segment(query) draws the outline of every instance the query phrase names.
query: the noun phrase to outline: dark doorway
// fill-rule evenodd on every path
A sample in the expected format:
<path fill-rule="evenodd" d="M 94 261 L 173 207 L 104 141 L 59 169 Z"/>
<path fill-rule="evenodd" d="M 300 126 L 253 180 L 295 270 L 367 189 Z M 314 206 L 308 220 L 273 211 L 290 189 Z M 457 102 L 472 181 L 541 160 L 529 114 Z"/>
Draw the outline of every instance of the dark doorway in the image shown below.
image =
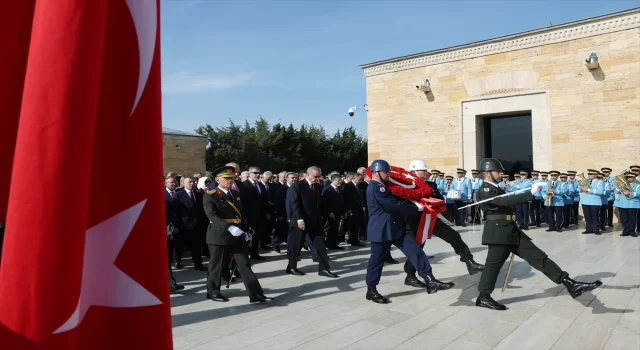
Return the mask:
<path fill-rule="evenodd" d="M 502 163 L 511 180 L 514 174 L 521 171 L 526 171 L 530 173 L 533 169 L 532 134 L 531 111 L 502 115 L 493 115 L 484 117 L 485 147 L 485 155 L 488 157 L 499 159 Z"/>

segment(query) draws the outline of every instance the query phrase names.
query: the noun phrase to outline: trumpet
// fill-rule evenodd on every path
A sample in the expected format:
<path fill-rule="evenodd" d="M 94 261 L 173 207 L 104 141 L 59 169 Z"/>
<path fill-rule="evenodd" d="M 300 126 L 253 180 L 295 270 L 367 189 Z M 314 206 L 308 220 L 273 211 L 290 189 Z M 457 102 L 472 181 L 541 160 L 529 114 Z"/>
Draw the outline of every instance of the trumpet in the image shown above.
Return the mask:
<path fill-rule="evenodd" d="M 624 194 L 625 191 L 633 192 L 633 190 L 631 186 L 627 183 L 626 178 L 623 172 L 615 177 L 615 183 L 616 187 L 621 193 L 624 197 L 626 199 L 630 199 L 632 198 Z"/>
<path fill-rule="evenodd" d="M 553 181 L 548 185 L 549 187 L 549 191 L 551 191 L 551 192 L 547 192 L 547 194 L 545 200 L 546 206 L 550 207 L 552 203 L 552 200 L 554 196 L 553 192 L 552 192 L 554 190 L 553 186 L 555 183 L 555 181 Z"/>

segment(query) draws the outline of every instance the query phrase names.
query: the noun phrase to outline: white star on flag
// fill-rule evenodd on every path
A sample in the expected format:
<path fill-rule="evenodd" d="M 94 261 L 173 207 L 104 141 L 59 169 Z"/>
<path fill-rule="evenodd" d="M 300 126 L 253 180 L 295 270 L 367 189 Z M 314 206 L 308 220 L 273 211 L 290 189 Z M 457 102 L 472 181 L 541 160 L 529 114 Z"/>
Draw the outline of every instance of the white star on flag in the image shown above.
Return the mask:
<path fill-rule="evenodd" d="M 116 259 L 122 247 L 126 241 L 146 202 L 146 199 L 141 202 L 119 213 L 87 230 L 84 255 L 80 297 L 75 310 L 68 320 L 52 333 L 56 334 L 72 330 L 78 326 L 91 306 L 114 307 L 125 308 L 158 305 L 162 303 L 159 299 L 114 265 Z"/>

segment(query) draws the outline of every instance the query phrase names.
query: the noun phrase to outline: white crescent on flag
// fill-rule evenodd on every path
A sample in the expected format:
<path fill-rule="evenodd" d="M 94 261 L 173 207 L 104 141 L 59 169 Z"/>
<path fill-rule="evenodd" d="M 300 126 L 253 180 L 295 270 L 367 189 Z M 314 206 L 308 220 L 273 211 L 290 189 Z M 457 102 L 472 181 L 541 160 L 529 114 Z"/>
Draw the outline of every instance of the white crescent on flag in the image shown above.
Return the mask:
<path fill-rule="evenodd" d="M 136 31 L 138 42 L 140 66 L 137 90 L 135 99 L 130 115 L 132 115 L 141 97 L 147 82 L 151 68 L 155 49 L 157 26 L 157 6 L 156 1 L 138 0 L 126 0 L 126 2 L 132 17 Z"/>

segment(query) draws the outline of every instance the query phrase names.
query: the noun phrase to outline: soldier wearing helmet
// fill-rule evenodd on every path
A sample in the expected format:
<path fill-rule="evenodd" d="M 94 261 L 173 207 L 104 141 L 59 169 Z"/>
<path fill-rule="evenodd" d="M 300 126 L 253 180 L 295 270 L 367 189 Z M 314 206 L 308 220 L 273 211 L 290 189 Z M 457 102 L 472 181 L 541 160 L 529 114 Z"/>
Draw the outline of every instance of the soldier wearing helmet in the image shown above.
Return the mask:
<path fill-rule="evenodd" d="M 483 270 L 484 266 L 474 261 L 473 256 L 468 247 L 462 239 L 459 233 L 443 221 L 438 218 L 433 229 L 433 235 L 442 239 L 451 245 L 455 252 L 460 256 L 460 260 L 466 264 L 469 274 L 473 275 Z M 439 192 L 435 183 L 427 180 L 428 170 L 426 163 L 421 160 L 413 160 L 409 166 L 409 170 L 429 185 L 436 198 L 444 200 L 443 196 Z M 424 284 L 415 276 L 416 270 L 408 259 L 404 266 L 404 270 L 407 274 L 405 281 L 405 285 L 424 288 Z M 414 215 L 407 218 L 407 229 L 413 233 L 417 232 L 421 215 Z M 421 247 L 423 249 L 424 243 Z"/>
<path fill-rule="evenodd" d="M 376 160 L 371 163 L 370 170 L 373 178 L 368 187 L 366 196 L 369 213 L 369 218 L 367 230 L 368 234 L 368 239 L 371 243 L 371 255 L 368 264 L 366 278 L 367 289 L 366 299 L 378 303 L 389 303 L 388 299 L 378 293 L 377 286 L 381 278 L 384 261 L 386 255 L 392 245 L 398 247 L 417 269 L 419 275 L 424 278 L 427 292 L 430 294 L 435 293 L 439 290 L 445 290 L 453 287 L 453 283 L 444 283 L 437 280 L 433 275 L 427 256 L 416 242 L 414 236 L 405 230 L 406 217 L 410 215 L 414 216 L 424 209 L 421 205 L 394 196 L 383 183 L 389 180 L 390 165 L 385 160 Z"/>
<path fill-rule="evenodd" d="M 482 237 L 482 245 L 488 245 L 487 261 L 478 286 L 479 295 L 476 301 L 476 306 L 497 310 L 506 310 L 507 307 L 493 300 L 490 295 L 493 290 L 502 266 L 511 253 L 517 255 L 526 261 L 533 267 L 542 272 L 555 283 L 564 285 L 573 299 L 600 286 L 602 282 L 585 283 L 572 280 L 567 272 L 561 270 L 559 266 L 548 257 L 546 253 L 533 244 L 530 238 L 522 231 L 514 220 L 512 205 L 531 201 L 535 193 L 538 193 L 545 184 L 541 183 L 534 183 L 529 190 L 523 193 L 497 198 L 481 204 L 482 210 L 486 212 L 487 218 Z M 479 170 L 483 173 L 484 181 L 477 193 L 477 200 L 482 201 L 503 195 L 507 192 L 496 185 L 504 170 L 501 162 L 493 158 L 485 158 L 480 163 Z"/>

